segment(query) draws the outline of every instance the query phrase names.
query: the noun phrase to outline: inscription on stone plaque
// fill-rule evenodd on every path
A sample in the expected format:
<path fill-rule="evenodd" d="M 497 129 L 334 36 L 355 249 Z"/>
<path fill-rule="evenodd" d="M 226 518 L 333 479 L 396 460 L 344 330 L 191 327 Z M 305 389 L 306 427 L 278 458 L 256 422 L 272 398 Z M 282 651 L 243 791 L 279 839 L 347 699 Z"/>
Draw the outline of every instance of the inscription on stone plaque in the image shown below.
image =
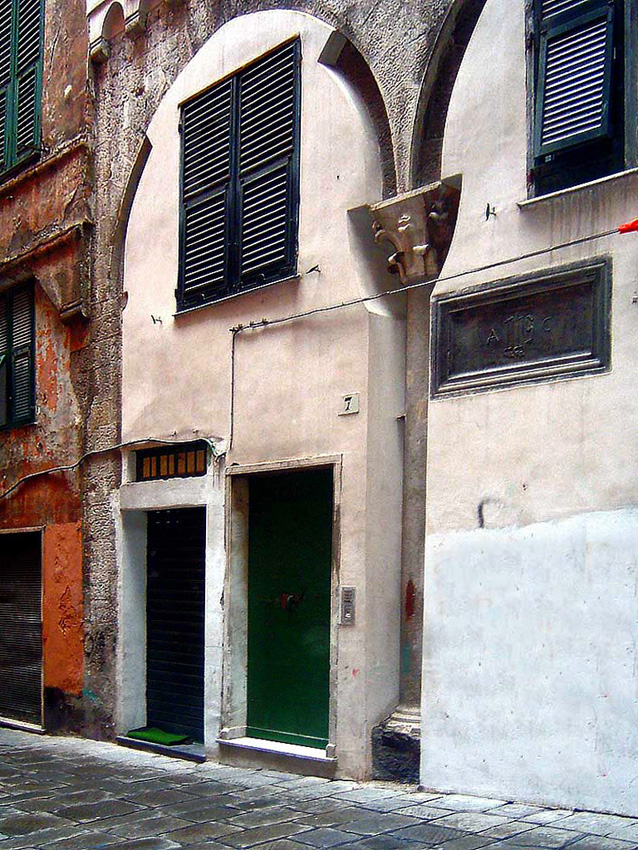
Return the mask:
<path fill-rule="evenodd" d="M 540 274 L 501 282 L 457 295 L 443 296 L 434 300 L 433 355 L 433 396 L 473 391 L 519 382 L 569 376 L 606 370 L 609 364 L 609 306 L 610 268 L 608 260 L 599 260 L 587 265 L 550 271 Z"/>

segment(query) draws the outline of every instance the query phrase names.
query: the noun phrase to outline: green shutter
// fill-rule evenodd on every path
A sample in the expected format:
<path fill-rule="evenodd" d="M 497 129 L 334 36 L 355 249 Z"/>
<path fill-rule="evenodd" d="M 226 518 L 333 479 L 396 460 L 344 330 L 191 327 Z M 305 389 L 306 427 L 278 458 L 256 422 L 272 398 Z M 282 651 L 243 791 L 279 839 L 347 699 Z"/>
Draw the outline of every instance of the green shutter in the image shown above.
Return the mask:
<path fill-rule="evenodd" d="M 294 160 L 298 128 L 298 42 L 293 42 L 260 62 L 242 76 L 240 83 L 239 106 L 239 125 L 240 259 L 241 285 L 257 284 L 292 272 L 295 258 L 294 234 L 296 230 L 294 197 L 296 190 L 293 180 Z"/>
<path fill-rule="evenodd" d="M 11 392 L 12 410 L 12 417 L 14 424 L 31 421 L 33 414 L 33 349 L 34 345 L 33 332 L 33 304 L 32 289 L 28 288 L 15 293 L 12 300 L 11 331 L 12 355 L 12 388 Z"/>
<path fill-rule="evenodd" d="M 2 143 L 0 150 L 0 171 L 6 171 L 21 162 L 37 155 L 40 143 L 42 71 L 43 11 L 43 0 L 1 0 L 2 6 L 0 13 L 0 131 Z"/>
<path fill-rule="evenodd" d="M 6 298 L 0 296 L 0 427 L 6 426 L 8 419 L 8 370 L 7 366 L 8 362 L 8 334 L 7 305 Z"/>
<path fill-rule="evenodd" d="M 33 155 L 39 147 L 40 129 L 40 97 L 42 64 L 41 60 L 42 46 L 42 0 L 18 0 L 17 47 L 15 97 L 15 113 L 16 159 L 20 160 Z"/>
<path fill-rule="evenodd" d="M 8 131 L 9 122 L 7 112 L 10 89 L 12 78 L 12 31 L 13 17 L 11 3 L 0 3 L 0 171 L 5 169 L 7 165 Z"/>
<path fill-rule="evenodd" d="M 179 309 L 186 309 L 292 273 L 295 267 L 298 199 L 299 113 L 299 42 L 295 40 L 185 104 L 182 109 L 182 152 L 180 278 L 177 295 Z"/>
<path fill-rule="evenodd" d="M 228 274 L 228 247 L 227 230 L 229 206 L 228 202 L 231 173 L 231 110 L 232 86 L 230 81 L 226 81 L 185 106 L 182 115 L 182 275 L 181 300 L 184 305 L 192 306 L 225 294 Z"/>
<path fill-rule="evenodd" d="M 611 136 L 613 129 L 611 121 L 611 99 L 614 38 L 614 6 L 602 0 L 541 0 L 540 11 L 539 66 L 536 111 L 535 151 L 538 158 L 591 140 Z"/>

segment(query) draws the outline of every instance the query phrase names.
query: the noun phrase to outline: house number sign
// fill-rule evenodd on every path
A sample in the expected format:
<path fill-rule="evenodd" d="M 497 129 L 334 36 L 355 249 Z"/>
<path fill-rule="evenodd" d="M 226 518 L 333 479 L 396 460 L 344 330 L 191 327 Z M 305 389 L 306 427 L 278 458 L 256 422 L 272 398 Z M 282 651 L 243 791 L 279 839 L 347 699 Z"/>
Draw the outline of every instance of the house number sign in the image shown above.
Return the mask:
<path fill-rule="evenodd" d="M 435 298 L 433 306 L 433 370 L 432 393 L 434 397 L 487 389 L 510 384 L 603 371 L 609 366 L 609 317 L 610 265 L 608 260 L 602 259 L 589 264 L 549 271 L 536 275 L 514 279 L 457 294 Z"/>

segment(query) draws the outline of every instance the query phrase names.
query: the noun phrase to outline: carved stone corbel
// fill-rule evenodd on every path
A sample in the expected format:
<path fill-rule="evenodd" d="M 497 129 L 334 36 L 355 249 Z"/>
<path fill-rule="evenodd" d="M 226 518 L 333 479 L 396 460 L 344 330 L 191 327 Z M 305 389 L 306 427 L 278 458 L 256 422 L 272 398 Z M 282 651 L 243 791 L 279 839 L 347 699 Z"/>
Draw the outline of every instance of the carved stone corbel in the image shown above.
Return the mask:
<path fill-rule="evenodd" d="M 125 32 L 127 36 L 132 39 L 135 39 L 142 35 L 146 28 L 147 18 L 147 12 L 139 8 L 125 19 Z"/>
<path fill-rule="evenodd" d="M 439 276 L 450 246 L 456 223 L 460 192 L 454 185 L 443 182 L 438 182 L 369 207 L 373 218 L 374 239 L 377 243 L 388 241 L 395 251 L 388 257 L 388 271 L 399 276 L 404 284 L 423 280 L 434 279 Z"/>
<path fill-rule="evenodd" d="M 108 40 L 102 36 L 101 36 L 91 43 L 89 53 L 91 61 L 96 64 L 102 64 L 108 60 L 110 53 L 110 48 Z"/>

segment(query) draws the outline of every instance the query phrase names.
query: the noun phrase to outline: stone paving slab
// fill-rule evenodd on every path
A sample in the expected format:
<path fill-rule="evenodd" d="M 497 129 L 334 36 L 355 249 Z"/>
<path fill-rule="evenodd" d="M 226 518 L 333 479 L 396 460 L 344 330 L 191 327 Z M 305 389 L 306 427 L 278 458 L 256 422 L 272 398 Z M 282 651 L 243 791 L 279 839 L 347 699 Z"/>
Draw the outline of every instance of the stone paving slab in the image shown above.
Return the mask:
<path fill-rule="evenodd" d="M 197 765 L 150 753 L 81 739 L 43 737 L 0 728 L 0 850 L 96 850 L 118 848 L 145 850 L 325 850 L 520 850 L 638 850 L 638 818 L 538 806 L 522 802 L 458 794 L 446 794 L 383 783 L 368 783 L 295 776 L 276 771 L 228 767 L 209 762 Z"/>

